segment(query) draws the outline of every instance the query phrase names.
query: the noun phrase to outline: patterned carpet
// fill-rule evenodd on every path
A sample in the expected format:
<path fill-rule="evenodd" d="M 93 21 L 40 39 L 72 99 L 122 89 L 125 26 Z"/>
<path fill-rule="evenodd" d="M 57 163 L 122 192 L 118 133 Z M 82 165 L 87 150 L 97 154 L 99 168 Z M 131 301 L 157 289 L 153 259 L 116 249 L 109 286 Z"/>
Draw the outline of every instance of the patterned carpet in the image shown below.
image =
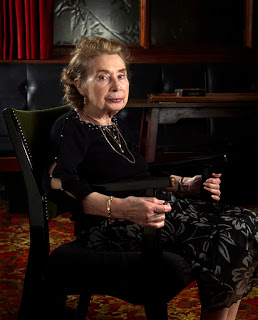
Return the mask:
<path fill-rule="evenodd" d="M 17 319 L 17 314 L 21 297 L 22 289 L 27 257 L 29 248 L 29 228 L 27 216 L 23 214 L 10 214 L 6 213 L 7 209 L 4 203 L 0 203 L 0 266 L 0 320 L 12 320 Z M 102 319 L 107 320 L 116 319 L 121 320 L 130 319 L 145 320 L 144 310 L 142 306 L 136 306 L 115 298 L 107 296 L 96 295 L 92 297 L 87 319 L 92 320 Z M 192 283 L 168 304 L 169 319 L 178 320 L 195 320 L 199 318 L 200 314 L 200 306 L 196 284 Z M 50 225 L 51 245 L 51 250 L 63 243 L 72 240 L 73 225 L 67 217 L 63 216 L 51 221 Z M 237 319 L 258 319 L 258 288 L 256 288 L 242 301 Z M 74 317 L 78 296 L 70 296 L 67 302 L 68 312 L 73 320 Z"/>

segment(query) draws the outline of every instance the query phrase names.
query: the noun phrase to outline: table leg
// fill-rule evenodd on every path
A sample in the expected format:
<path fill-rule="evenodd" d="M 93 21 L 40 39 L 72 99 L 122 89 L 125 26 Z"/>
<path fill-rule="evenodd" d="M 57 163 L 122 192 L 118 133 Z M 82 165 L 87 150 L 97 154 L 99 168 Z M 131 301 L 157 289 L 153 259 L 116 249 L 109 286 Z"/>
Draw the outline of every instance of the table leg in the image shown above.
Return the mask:
<path fill-rule="evenodd" d="M 146 141 L 148 128 L 147 121 L 146 122 L 146 117 L 148 109 L 147 108 L 143 108 L 142 111 L 141 125 L 140 132 L 139 143 L 138 152 L 145 158 L 146 145 Z"/>
<path fill-rule="evenodd" d="M 157 140 L 158 127 L 159 119 L 159 115 L 160 111 L 159 108 L 152 108 L 147 110 L 146 116 L 145 120 L 147 124 L 147 127 L 145 131 L 146 136 L 145 139 L 145 151 L 144 156 L 145 154 L 145 160 L 148 162 L 153 162 L 155 161 L 155 157 Z"/>

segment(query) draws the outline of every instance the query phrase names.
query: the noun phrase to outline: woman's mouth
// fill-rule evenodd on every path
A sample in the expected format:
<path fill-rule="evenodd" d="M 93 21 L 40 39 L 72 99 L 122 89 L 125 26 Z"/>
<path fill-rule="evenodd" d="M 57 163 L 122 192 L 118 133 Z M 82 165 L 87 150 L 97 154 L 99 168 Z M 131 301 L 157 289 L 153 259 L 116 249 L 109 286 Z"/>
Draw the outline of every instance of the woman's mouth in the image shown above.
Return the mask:
<path fill-rule="evenodd" d="M 107 99 L 107 100 L 113 103 L 119 103 L 123 101 L 123 98 L 111 98 Z"/>

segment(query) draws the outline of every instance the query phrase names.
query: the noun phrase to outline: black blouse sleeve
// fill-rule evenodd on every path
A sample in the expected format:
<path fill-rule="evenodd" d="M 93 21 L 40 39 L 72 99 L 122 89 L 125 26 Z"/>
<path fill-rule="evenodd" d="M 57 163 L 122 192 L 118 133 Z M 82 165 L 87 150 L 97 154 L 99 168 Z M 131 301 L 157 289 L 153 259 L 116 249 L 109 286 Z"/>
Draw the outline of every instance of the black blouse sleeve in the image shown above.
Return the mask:
<path fill-rule="evenodd" d="M 83 130 L 82 122 L 74 117 L 68 117 L 55 123 L 51 131 L 51 139 L 55 154 L 53 155 L 56 162 L 56 166 L 53 171 L 52 176 L 61 179 L 62 189 L 72 194 L 77 200 L 81 200 L 90 193 L 94 191 L 90 184 L 85 181 L 81 181 L 77 173 L 77 166 L 83 161 L 89 145 L 89 141 L 86 130 Z"/>

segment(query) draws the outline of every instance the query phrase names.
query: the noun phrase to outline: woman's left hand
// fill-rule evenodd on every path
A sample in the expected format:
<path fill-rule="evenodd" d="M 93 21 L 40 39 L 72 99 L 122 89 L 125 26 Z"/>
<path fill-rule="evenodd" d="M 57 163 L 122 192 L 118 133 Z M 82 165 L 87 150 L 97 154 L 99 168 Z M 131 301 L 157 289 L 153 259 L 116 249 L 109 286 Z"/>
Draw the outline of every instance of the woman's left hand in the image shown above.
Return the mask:
<path fill-rule="evenodd" d="M 212 177 L 207 179 L 203 184 L 204 185 L 204 189 L 213 194 L 210 196 L 215 200 L 219 201 L 220 199 L 221 192 L 220 190 L 221 178 L 220 180 L 221 174 L 218 174 L 212 173 Z"/>
<path fill-rule="evenodd" d="M 189 178 L 184 178 L 183 183 L 183 187 L 184 195 L 187 196 L 189 195 L 199 197 L 200 193 L 202 177 L 201 175 L 196 175 L 196 176 Z M 219 201 L 220 199 L 220 193 L 221 195 L 220 187 L 221 179 L 220 181 L 221 174 L 217 174 L 213 173 L 211 178 L 208 178 L 203 184 L 204 189 L 213 194 L 210 196 L 215 200 Z"/>

